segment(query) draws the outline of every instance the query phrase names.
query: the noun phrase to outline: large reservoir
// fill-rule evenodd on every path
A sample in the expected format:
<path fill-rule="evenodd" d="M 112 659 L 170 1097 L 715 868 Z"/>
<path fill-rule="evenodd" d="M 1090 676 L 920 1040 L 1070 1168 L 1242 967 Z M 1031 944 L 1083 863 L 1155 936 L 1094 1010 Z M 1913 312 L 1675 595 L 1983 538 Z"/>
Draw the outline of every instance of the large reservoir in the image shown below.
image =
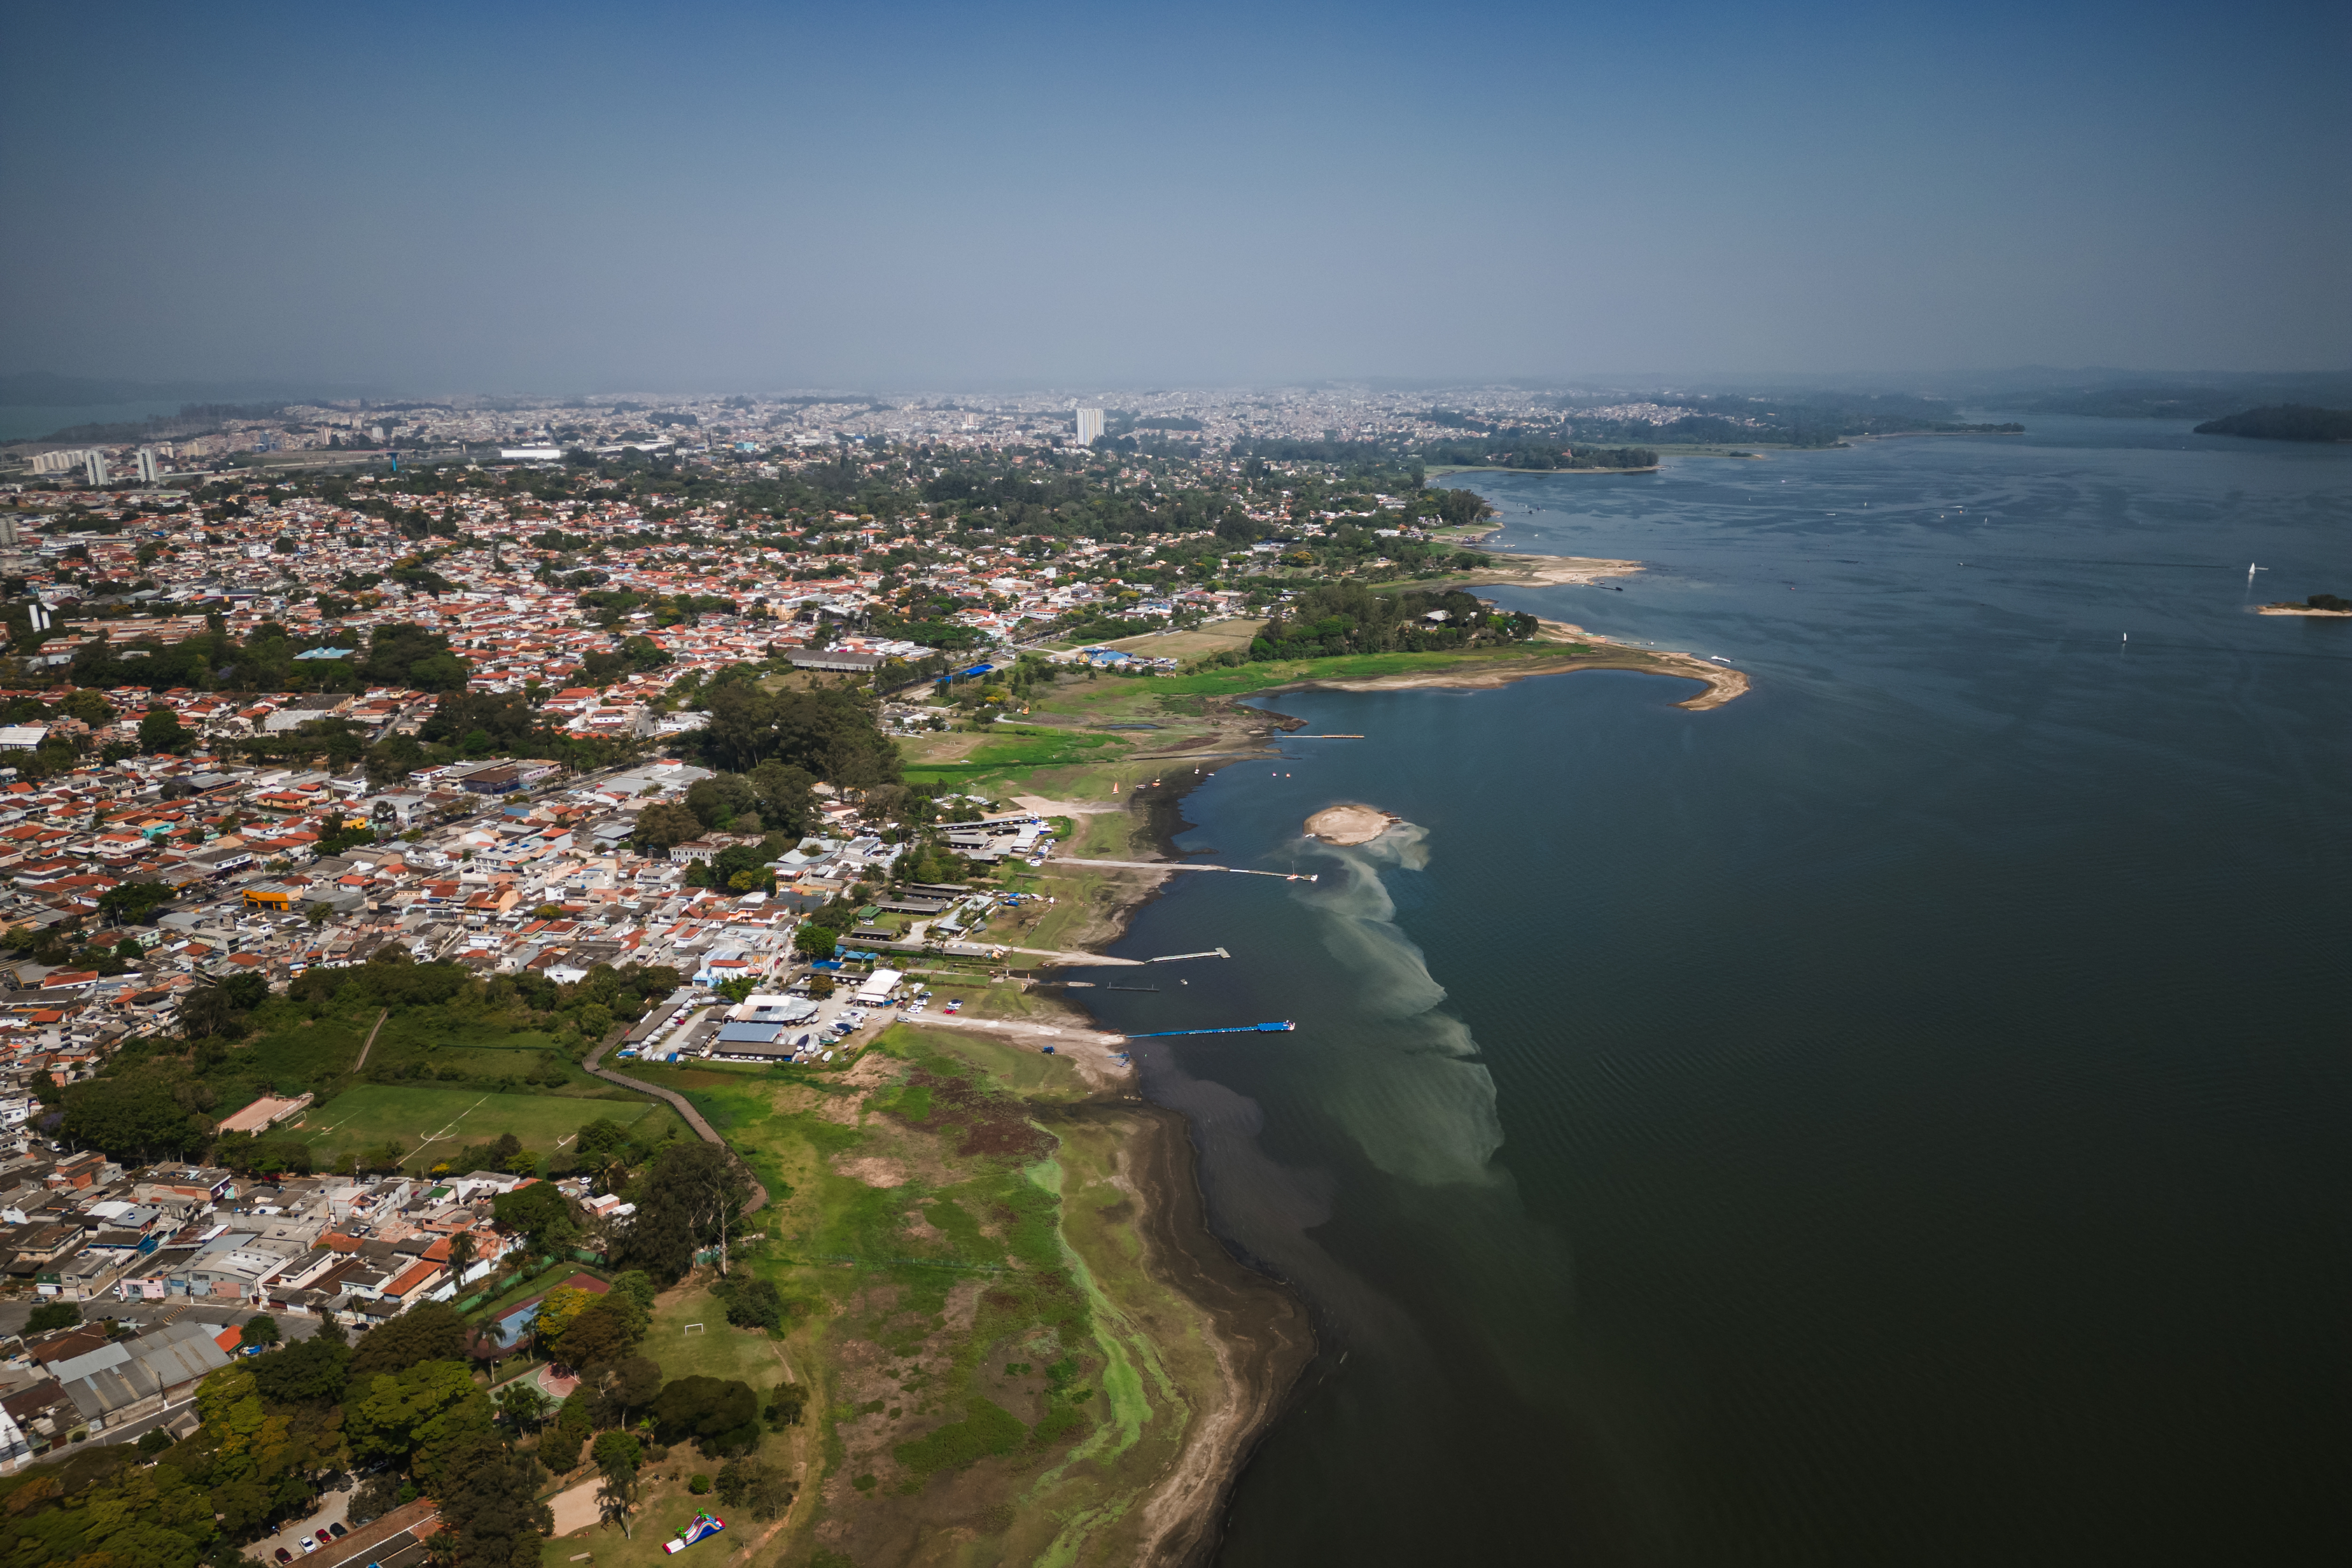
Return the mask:
<path fill-rule="evenodd" d="M 2192 437 L 2182 424 L 2034 418 L 2026 437 L 1905 439 L 1748 459 L 1673 457 L 1657 475 L 1476 475 L 1513 550 L 1638 558 L 1652 569 L 1611 586 L 1493 591 L 1507 606 L 1736 663 L 1756 689 L 1717 711 L 1677 710 L 1690 683 L 1614 671 L 1535 679 L 1492 691 L 1286 692 L 1265 704 L 1357 741 L 1285 740 L 1280 762 L 1233 764 L 1191 794 L 1179 850 L 1226 864 L 1315 870 L 1318 882 L 1184 877 L 1139 913 L 1118 953 L 1231 951 L 1155 995 L 1087 993 L 1108 1024 L 1135 1031 L 1295 1018 L 1297 1032 L 1155 1041 L 1142 1053 L 1148 1093 L 1192 1113 L 1219 1230 L 1315 1305 L 1323 1353 L 1234 1493 L 1221 1562 L 1237 1568 L 1331 1563 L 1826 1563 L 2289 1560 L 2344 1525 L 2345 1302 L 2352 1298 L 2352 622 L 2258 616 L 2262 600 L 2352 591 L 2352 450 Z M 1302 820 L 1345 800 L 1398 814 L 1403 825 L 1360 848 L 1309 842 Z"/>

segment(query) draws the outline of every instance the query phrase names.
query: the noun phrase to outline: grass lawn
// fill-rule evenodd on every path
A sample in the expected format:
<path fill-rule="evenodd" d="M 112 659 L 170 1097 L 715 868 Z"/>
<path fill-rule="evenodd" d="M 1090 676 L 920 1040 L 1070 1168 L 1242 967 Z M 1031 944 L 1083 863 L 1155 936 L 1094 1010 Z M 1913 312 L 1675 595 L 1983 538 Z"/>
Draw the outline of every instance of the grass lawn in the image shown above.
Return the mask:
<path fill-rule="evenodd" d="M 770 1389 L 785 1381 L 786 1363 L 779 1342 L 762 1331 L 734 1328 L 727 1323 L 724 1307 L 702 1282 L 707 1276 L 698 1273 L 693 1280 L 664 1294 L 656 1300 L 653 1324 L 641 1349 L 662 1365 L 667 1379 L 699 1374 L 743 1381 L 759 1392 L 764 1407 Z M 688 1324 L 704 1324 L 700 1331 L 688 1332 Z"/>
<path fill-rule="evenodd" d="M 403 1164 L 413 1166 L 435 1153 L 453 1155 L 465 1145 L 488 1142 L 509 1131 L 530 1149 L 549 1153 L 586 1122 L 602 1117 L 624 1123 L 638 1135 L 653 1138 L 682 1124 L 667 1104 L 646 1100 L 591 1100 L 557 1095 L 495 1092 L 458 1086 L 414 1087 L 368 1084 L 346 1090 L 307 1114 L 293 1129 L 310 1144 L 314 1163 L 330 1166 L 339 1155 L 396 1138 L 408 1151 Z"/>
<path fill-rule="evenodd" d="M 979 740 L 979 743 L 953 760 L 926 760 L 919 754 L 908 756 L 904 771 L 908 783 L 950 784 L 962 787 L 981 780 L 1043 768 L 1116 759 L 1130 743 L 1116 736 L 1001 725 Z"/>

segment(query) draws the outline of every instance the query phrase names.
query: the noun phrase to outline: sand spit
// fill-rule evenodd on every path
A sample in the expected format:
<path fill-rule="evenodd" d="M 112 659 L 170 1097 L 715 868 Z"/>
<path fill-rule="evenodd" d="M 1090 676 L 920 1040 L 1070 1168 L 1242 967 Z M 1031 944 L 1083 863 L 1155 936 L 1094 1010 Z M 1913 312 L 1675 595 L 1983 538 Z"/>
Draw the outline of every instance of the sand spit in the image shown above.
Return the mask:
<path fill-rule="evenodd" d="M 1328 844 L 1345 847 L 1368 843 L 1380 837 L 1401 819 L 1398 816 L 1360 804 L 1344 804 L 1325 809 L 1309 817 L 1304 826 L 1307 834 Z"/>
<path fill-rule="evenodd" d="M 2280 616 L 2326 618 L 2352 618 L 2352 610 L 2330 609 L 2288 602 L 2261 605 L 2257 613 L 2265 616 Z"/>
<path fill-rule="evenodd" d="M 1584 650 L 1545 655 L 1542 643 L 1534 646 L 1526 658 L 1489 665 L 1369 678 L 1310 679 L 1282 689 L 1310 688 L 1353 691 L 1423 689 L 1492 689 L 1529 678 L 1590 669 L 1624 669 L 1685 678 L 1704 682 L 1707 689 L 1675 705 L 1694 712 L 1718 708 L 1748 691 L 1750 683 L 1748 673 L 1688 653 L 1639 648 L 1587 632 L 1570 624 L 1546 620 L 1540 623 L 1547 637 L 1571 638 L 1588 646 Z"/>
<path fill-rule="evenodd" d="M 1551 585 L 1596 583 L 1605 578 L 1633 574 L 1645 569 L 1639 561 L 1509 553 L 1493 556 L 1491 565 L 1465 575 L 1470 584 Z"/>

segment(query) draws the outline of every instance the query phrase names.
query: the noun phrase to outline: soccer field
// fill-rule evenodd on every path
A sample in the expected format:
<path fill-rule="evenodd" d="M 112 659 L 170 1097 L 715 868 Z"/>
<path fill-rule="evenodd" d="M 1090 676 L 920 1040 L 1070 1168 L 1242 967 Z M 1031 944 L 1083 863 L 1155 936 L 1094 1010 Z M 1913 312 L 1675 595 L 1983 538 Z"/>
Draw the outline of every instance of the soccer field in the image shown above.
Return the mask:
<path fill-rule="evenodd" d="M 527 1148 L 543 1154 L 556 1153 L 587 1122 L 603 1117 L 622 1123 L 641 1138 L 651 1139 L 680 1125 L 675 1112 L 661 1102 L 643 1100 L 612 1100 L 491 1092 L 464 1088 L 366 1085 L 341 1093 L 289 1129 L 310 1144 L 315 1164 L 330 1167 L 338 1156 L 397 1139 L 405 1150 L 402 1163 L 407 1169 L 453 1156 L 466 1145 L 488 1142 L 510 1131 Z"/>

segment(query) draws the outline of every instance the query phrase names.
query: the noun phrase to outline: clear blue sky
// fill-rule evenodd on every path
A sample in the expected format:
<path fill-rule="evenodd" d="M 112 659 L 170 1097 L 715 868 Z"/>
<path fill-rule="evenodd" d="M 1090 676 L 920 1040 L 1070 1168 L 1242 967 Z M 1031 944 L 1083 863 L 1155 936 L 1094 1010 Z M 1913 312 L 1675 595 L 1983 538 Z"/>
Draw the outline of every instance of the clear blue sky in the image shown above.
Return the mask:
<path fill-rule="evenodd" d="M 2029 363 L 2290 370 L 2352 366 L 2352 5 L 12 5 L 1 105 L 0 369 L 160 377 L 314 377 L 423 392 L 1227 383 L 1366 375 L 1479 376 L 1944 370 Z"/>

